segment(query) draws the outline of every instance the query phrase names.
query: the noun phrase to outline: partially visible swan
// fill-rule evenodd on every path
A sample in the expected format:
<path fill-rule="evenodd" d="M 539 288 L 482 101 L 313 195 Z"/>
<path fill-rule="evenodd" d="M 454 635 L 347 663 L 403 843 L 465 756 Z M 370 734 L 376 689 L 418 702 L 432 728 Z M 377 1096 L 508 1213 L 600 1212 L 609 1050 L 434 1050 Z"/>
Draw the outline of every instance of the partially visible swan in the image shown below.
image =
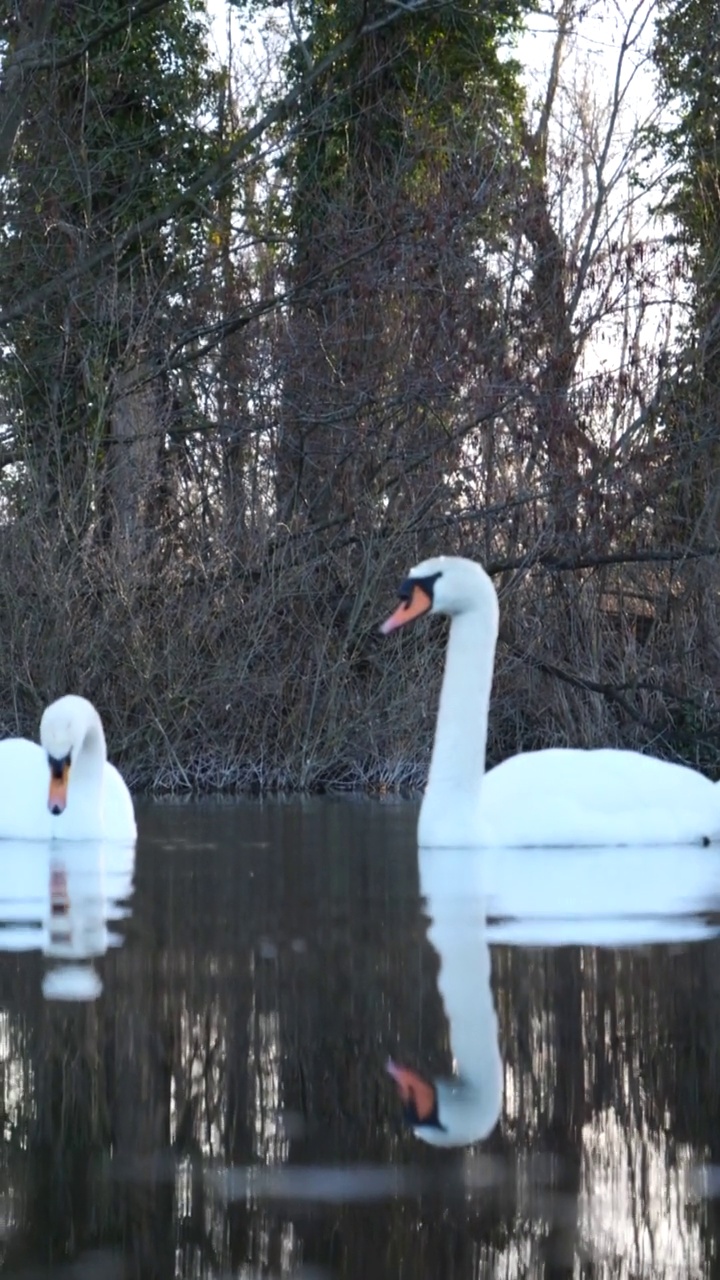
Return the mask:
<path fill-rule="evenodd" d="M 688 767 L 625 750 L 548 749 L 516 755 L 484 774 L 489 703 L 498 626 L 498 598 L 489 578 L 481 566 L 465 558 L 439 556 L 417 565 L 400 587 L 400 605 L 381 627 L 384 635 L 427 613 L 447 614 L 452 619 L 427 787 L 421 805 L 418 832 L 420 846 L 534 846 L 678 844 L 720 839 L 720 786 Z"/>
<path fill-rule="evenodd" d="M 66 840 L 103 839 L 113 841 L 134 841 L 137 833 L 132 799 L 125 783 L 116 768 L 107 761 L 105 736 L 99 714 L 90 702 L 76 695 L 65 695 L 46 708 L 40 724 L 40 745 L 21 738 L 0 740 L 0 839 L 46 840 L 54 838 Z"/>
<path fill-rule="evenodd" d="M 441 850 L 426 848 L 419 850 L 421 892 L 426 899 L 430 921 L 427 933 L 440 958 L 438 985 L 448 1023 L 455 1074 L 448 1079 L 432 1079 L 413 1069 L 388 1060 L 387 1069 L 396 1083 L 403 1105 L 404 1116 L 417 1137 L 432 1145 L 445 1147 L 468 1145 L 487 1137 L 498 1121 L 502 1104 L 503 1070 L 500 1054 L 498 1023 L 492 994 L 490 951 L 487 938 L 486 902 L 481 882 L 482 871 L 476 854 L 470 849 Z"/>

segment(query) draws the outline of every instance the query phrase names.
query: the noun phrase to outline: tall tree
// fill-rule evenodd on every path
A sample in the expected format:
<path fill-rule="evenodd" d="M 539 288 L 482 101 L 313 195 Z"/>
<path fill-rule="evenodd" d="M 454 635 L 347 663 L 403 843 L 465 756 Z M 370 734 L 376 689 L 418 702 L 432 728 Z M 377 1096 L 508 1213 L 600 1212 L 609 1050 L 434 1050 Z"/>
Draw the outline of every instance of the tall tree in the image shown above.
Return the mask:
<path fill-rule="evenodd" d="M 161 354 L 182 310 L 184 287 L 203 248 L 198 236 L 202 213 L 191 205 L 170 225 L 145 234 L 89 269 L 93 255 L 175 197 L 212 158 L 215 142 L 203 119 L 212 108 L 218 81 L 209 73 L 204 7 L 199 0 L 167 0 L 162 4 L 107 0 L 80 14 L 58 6 L 52 13 L 39 47 L 14 144 L 0 248 L 4 262 L 0 301 L 7 309 L 66 272 L 71 278 L 37 306 L 5 327 L 8 352 L 2 389 L 13 428 L 12 449 L 42 506 L 54 508 L 76 535 L 99 518 L 116 543 L 136 552 L 146 551 L 152 505 L 161 490 L 164 442 L 173 424 L 173 407 L 158 369 Z"/>
<path fill-rule="evenodd" d="M 682 350 L 666 389 L 664 408 L 673 430 L 677 453 L 675 472 L 665 511 L 676 534 L 684 539 L 716 540 L 720 529 L 720 259 L 717 252 L 720 239 L 720 42 L 717 5 L 710 0 L 670 0 L 661 7 L 655 50 L 666 112 L 664 125 L 654 136 L 666 147 L 670 163 L 665 189 L 667 206 L 680 228 L 679 240 L 685 247 L 690 296 Z"/>
<path fill-rule="evenodd" d="M 446 5 L 404 10 L 396 22 L 369 37 L 300 100 L 301 116 L 288 161 L 291 206 L 293 306 L 288 318 L 278 470 L 278 504 L 283 517 L 329 531 L 350 524 L 373 528 L 391 503 L 414 511 L 446 489 L 445 472 L 459 460 L 458 447 L 465 433 L 493 409 L 487 396 L 503 357 L 498 293 L 490 258 L 502 235 L 504 183 L 521 96 L 517 64 L 500 57 L 501 42 L 518 28 L 524 5 L 514 1 L 491 5 Z M 329 45 L 359 21 L 364 9 L 351 1 L 338 5 L 307 5 L 298 14 L 307 38 L 295 45 L 295 76 L 302 76 L 304 59 Z"/>

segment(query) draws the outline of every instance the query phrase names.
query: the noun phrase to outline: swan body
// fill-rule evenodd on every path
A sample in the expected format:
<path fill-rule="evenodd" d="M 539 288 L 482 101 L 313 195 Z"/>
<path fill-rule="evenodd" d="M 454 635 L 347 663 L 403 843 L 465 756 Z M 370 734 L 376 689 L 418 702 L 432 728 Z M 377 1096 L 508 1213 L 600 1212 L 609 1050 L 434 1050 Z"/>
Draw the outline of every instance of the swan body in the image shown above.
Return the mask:
<path fill-rule="evenodd" d="M 66 695 L 47 707 L 41 720 L 39 744 L 20 738 L 0 740 L 0 839 L 31 840 L 85 840 L 134 841 L 137 833 L 133 804 L 128 788 L 116 768 L 107 761 L 105 736 L 99 714 L 90 702 L 76 695 Z"/>
<path fill-rule="evenodd" d="M 386 1068 L 395 1081 L 404 1104 L 404 1117 L 417 1137 L 432 1146 L 451 1147 L 470 1145 L 487 1137 L 499 1120 L 503 1091 L 503 1068 L 500 1054 L 498 1021 L 492 993 L 490 951 L 487 935 L 487 902 L 482 886 L 482 871 L 477 855 L 467 848 L 453 850 L 422 848 L 419 852 L 421 890 L 426 900 L 429 917 L 428 936 L 440 959 L 438 986 L 448 1023 L 450 1044 L 454 1062 L 454 1075 L 443 1079 L 432 1079 L 390 1060 Z"/>
<path fill-rule="evenodd" d="M 485 773 L 488 716 L 498 624 L 498 597 L 486 572 L 476 563 L 460 557 L 435 557 L 416 566 L 400 588 L 401 604 L 381 628 L 385 634 L 426 613 L 449 614 L 451 621 L 430 769 L 419 816 L 418 839 L 420 846 L 552 846 L 665 845 L 720 840 L 720 786 L 689 767 L 626 750 L 553 748 L 518 754 Z"/>

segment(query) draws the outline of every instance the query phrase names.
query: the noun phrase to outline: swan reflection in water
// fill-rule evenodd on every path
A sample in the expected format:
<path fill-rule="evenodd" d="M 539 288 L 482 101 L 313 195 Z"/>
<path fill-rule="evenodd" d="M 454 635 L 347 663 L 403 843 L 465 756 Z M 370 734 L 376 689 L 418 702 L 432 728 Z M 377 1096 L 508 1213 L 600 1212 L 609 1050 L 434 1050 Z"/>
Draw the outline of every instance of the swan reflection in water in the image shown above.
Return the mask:
<path fill-rule="evenodd" d="M 423 848 L 419 851 L 420 885 L 429 916 L 428 937 L 437 952 L 440 963 L 438 986 L 448 1023 L 455 1072 L 450 1079 L 431 1079 L 418 1071 L 390 1060 L 386 1067 L 396 1084 L 402 1101 L 404 1118 L 419 1138 L 432 1145 L 445 1147 L 468 1145 L 488 1136 L 498 1121 L 502 1102 L 503 1071 L 498 1042 L 498 1025 L 491 984 L 491 963 L 487 924 L 488 907 L 483 850 Z"/>
<path fill-rule="evenodd" d="M 93 962 L 119 941 L 110 925 L 129 913 L 125 904 L 132 894 L 135 857 L 135 844 L 63 841 L 34 842 L 24 841 L 3 841 L 4 872 L 0 900 L 0 951 L 41 951 L 48 961 L 41 988 L 46 999 L 85 1001 L 97 999 L 102 990 L 102 982 Z"/>
<path fill-rule="evenodd" d="M 428 938 L 439 956 L 438 988 L 447 1018 L 454 1069 L 450 1079 L 436 1079 L 391 1059 L 386 1065 L 401 1098 L 404 1118 L 418 1138 L 434 1146 L 467 1146 L 489 1136 L 501 1111 L 503 1070 L 498 1041 L 498 1022 L 492 993 L 491 944 L 552 947 L 575 945 L 633 947 L 672 942 L 686 944 L 709 939 L 720 932 L 716 914 L 720 906 L 720 863 L 716 849 L 693 845 L 634 848 L 484 849 L 419 848 L 419 885 L 429 915 Z"/>

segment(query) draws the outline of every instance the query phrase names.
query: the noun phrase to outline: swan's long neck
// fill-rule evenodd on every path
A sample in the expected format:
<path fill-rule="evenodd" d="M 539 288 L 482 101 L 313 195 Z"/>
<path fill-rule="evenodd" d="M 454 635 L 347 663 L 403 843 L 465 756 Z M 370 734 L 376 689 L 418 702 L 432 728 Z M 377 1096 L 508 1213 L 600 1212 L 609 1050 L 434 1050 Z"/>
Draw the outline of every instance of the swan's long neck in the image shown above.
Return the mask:
<path fill-rule="evenodd" d="M 452 619 L 447 646 L 446 660 L 427 786 L 427 794 L 437 788 L 469 794 L 474 791 L 479 795 L 484 770 L 489 708 L 496 640 L 496 622 L 488 620 L 486 608 L 475 608 L 459 614 Z"/>
<path fill-rule="evenodd" d="M 482 866 L 475 853 L 465 850 L 426 850 L 421 852 L 421 877 L 431 918 L 427 935 L 439 955 L 440 967 L 437 982 L 449 1028 L 450 1045 L 455 1062 L 456 1077 L 437 1084 L 441 1093 L 439 1111 L 446 1134 L 434 1137 L 438 1145 L 459 1145 L 474 1142 L 487 1135 L 496 1124 L 502 1105 L 503 1069 L 500 1055 L 498 1021 L 493 997 L 490 947 L 487 936 L 487 901 L 482 889 Z"/>
<path fill-rule="evenodd" d="M 441 964 L 437 982 L 449 1026 L 451 1048 L 458 1075 L 463 1082 L 480 1090 L 491 1105 L 495 1103 L 500 1072 L 497 1017 L 492 994 L 490 949 L 488 944 L 485 905 L 474 902 L 463 908 L 468 917 L 452 920 L 450 930 L 430 926 L 428 934 L 440 956 Z"/>
<path fill-rule="evenodd" d="M 73 761 L 70 788 L 76 793 L 81 790 L 86 798 L 92 797 L 98 806 L 101 798 L 105 764 L 107 756 L 105 736 L 99 717 L 90 717 L 80 748 L 75 755 Z"/>

